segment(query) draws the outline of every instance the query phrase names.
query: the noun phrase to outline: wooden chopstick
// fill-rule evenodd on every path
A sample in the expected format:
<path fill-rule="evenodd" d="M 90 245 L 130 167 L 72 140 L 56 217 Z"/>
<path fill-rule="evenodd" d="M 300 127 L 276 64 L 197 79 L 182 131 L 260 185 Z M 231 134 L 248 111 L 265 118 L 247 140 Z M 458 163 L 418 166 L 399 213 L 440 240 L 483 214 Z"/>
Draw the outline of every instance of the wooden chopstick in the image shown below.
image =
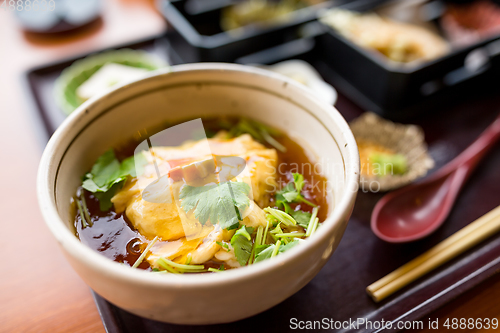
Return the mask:
<path fill-rule="evenodd" d="M 494 209 L 441 242 L 426 252 L 372 284 L 366 288 L 367 293 L 372 297 L 375 302 L 379 302 L 405 286 L 439 266 L 443 264 L 474 246 L 487 238 L 500 231 L 500 205 Z"/>

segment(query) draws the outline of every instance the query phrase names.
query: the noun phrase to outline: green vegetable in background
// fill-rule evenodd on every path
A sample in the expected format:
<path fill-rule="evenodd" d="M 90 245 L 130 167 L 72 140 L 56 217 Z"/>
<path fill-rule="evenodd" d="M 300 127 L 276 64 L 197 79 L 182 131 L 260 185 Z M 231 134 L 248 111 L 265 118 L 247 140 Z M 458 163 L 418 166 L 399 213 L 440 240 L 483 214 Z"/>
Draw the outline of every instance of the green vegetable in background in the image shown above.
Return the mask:
<path fill-rule="evenodd" d="M 384 176 L 391 174 L 397 175 L 401 175 L 407 172 L 407 160 L 405 156 L 401 154 L 390 154 L 376 153 L 372 153 L 369 158 L 371 163 L 374 168 L 379 170 L 379 175 Z M 376 168 L 377 165 L 380 168 Z"/>

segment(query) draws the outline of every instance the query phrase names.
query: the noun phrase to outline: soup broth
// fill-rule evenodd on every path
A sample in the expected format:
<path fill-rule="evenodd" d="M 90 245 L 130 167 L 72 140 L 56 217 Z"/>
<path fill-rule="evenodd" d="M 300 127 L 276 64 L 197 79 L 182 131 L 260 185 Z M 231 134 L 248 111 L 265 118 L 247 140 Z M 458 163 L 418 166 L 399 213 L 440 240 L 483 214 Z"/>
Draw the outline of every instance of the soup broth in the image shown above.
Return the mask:
<path fill-rule="evenodd" d="M 110 259 L 132 267 L 147 247 L 151 240 L 136 229 L 125 212 L 117 212 L 114 205 L 106 211 L 101 210 L 99 200 L 95 194 L 79 187 L 72 203 L 75 212 L 73 222 L 75 229 L 76 236 L 86 245 Z M 324 191 L 327 180 L 319 174 L 315 173 L 314 165 L 315 161 L 309 158 L 314 153 L 305 150 L 296 141 L 282 133 L 275 137 L 279 143 L 287 149 L 283 151 L 277 150 L 278 167 L 276 175 L 277 185 L 277 191 L 294 182 L 294 173 L 302 174 L 305 183 L 299 193 L 304 198 L 304 202 L 288 202 L 289 210 L 313 213 L 315 205 L 319 224 L 325 220 L 328 210 L 328 202 Z M 208 138 L 223 130 L 230 130 L 237 125 L 240 119 L 232 118 L 222 119 L 204 119 L 203 123 Z M 133 139 L 120 147 L 115 147 L 114 151 L 118 160 L 122 160 L 133 155 L 135 147 L 139 144 L 138 140 Z M 201 264 L 204 269 L 199 268 L 193 271 L 209 271 L 232 269 L 227 264 L 213 258 Z M 145 259 L 136 268 L 159 271 Z M 271 229 L 275 229 L 274 224 L 269 226 L 262 245 L 267 246 L 266 239 L 271 240 L 275 238 L 275 234 L 270 234 Z M 86 207 L 80 208 L 87 210 L 90 221 L 86 221 L 86 212 L 82 213 L 76 203 L 79 199 Z M 274 193 L 269 202 L 269 207 L 280 208 Z M 282 238 L 278 235 L 282 247 L 296 238 Z M 293 233 L 301 232 L 306 233 L 307 228 L 291 226 Z M 273 149 L 272 145 L 267 142 L 262 142 L 266 148 Z M 252 249 L 251 261 L 256 259 L 255 249 Z M 286 229 L 286 225 L 278 223 L 278 228 Z M 258 238 L 258 232 L 254 231 L 251 237 Z M 222 244 L 221 249 L 226 245 L 233 243 Z M 180 272 L 189 273 L 189 270 L 185 271 Z"/>

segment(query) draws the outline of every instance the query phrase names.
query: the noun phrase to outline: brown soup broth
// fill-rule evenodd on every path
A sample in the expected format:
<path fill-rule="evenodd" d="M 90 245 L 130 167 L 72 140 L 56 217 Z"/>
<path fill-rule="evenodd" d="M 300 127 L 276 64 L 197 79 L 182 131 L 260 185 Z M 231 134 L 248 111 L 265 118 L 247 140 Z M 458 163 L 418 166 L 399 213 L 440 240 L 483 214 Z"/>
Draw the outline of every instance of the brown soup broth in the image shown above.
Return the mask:
<path fill-rule="evenodd" d="M 147 245 L 145 237 L 135 230 L 125 214 L 117 214 L 112 207 L 108 212 L 102 212 L 99 207 L 99 202 L 93 194 L 79 187 L 77 196 L 84 194 L 90 217 L 93 223 L 92 227 L 82 228 L 82 222 L 78 210 L 73 203 L 75 233 L 82 242 L 94 250 L 115 261 L 131 266 L 133 265 Z M 319 206 L 318 216 L 321 223 L 326 219 L 328 208 L 327 198 L 324 192 L 325 178 L 315 172 L 314 163 L 308 158 L 308 154 L 297 142 L 282 133 L 275 138 L 288 150 L 284 153 L 278 152 L 278 190 L 294 179 L 292 173 L 297 172 L 303 174 L 305 182 L 302 193 L 305 198 Z M 116 157 L 120 160 L 132 155 L 137 144 L 145 138 L 139 140 L 132 140 L 120 147 L 115 148 Z M 203 123 L 208 136 L 222 129 L 220 123 L 220 119 L 204 119 Z M 290 204 L 293 209 L 311 212 L 313 208 L 305 204 Z M 219 269 L 220 264 L 216 262 L 211 261 L 204 264 L 206 269 L 210 267 Z M 223 123 L 235 125 L 237 118 L 226 118 Z M 151 270 L 147 261 L 143 261 L 138 267 L 143 269 Z M 271 206 L 274 206 L 274 199 L 271 199 Z M 272 146 L 265 144 L 268 148 L 272 148 Z M 175 124 L 170 124 L 166 128 Z"/>

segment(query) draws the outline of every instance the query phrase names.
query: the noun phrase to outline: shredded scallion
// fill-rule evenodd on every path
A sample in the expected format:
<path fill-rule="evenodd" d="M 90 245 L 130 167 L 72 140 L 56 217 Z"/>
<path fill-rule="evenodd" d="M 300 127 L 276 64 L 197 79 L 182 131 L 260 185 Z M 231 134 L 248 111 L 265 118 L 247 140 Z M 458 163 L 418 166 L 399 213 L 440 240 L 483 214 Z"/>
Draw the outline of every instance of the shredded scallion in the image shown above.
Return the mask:
<path fill-rule="evenodd" d="M 302 237 L 306 235 L 306 233 L 284 233 L 280 234 L 277 234 L 276 237 Z"/>
<path fill-rule="evenodd" d="M 82 228 L 86 228 L 87 226 L 87 224 L 85 216 L 83 212 L 83 210 L 80 202 L 78 198 L 75 198 L 75 201 L 78 209 L 82 224 Z"/>
<path fill-rule="evenodd" d="M 316 218 L 319 209 L 318 207 L 314 207 L 312 213 L 311 218 L 308 225 L 306 235 L 306 237 L 308 237 L 312 234 L 313 230 L 313 228 L 312 228 L 315 222 Z"/>
<path fill-rule="evenodd" d="M 165 262 L 163 258 L 159 258 L 156 262 L 159 266 L 163 268 L 167 271 L 171 273 L 178 274 L 182 273 L 178 271 L 173 268 L 166 262 Z"/>
<path fill-rule="evenodd" d="M 133 268 L 137 268 L 142 262 L 147 254 L 158 239 L 158 236 L 156 236 L 148 245 L 144 251 L 143 251 L 139 257 L 132 266 Z"/>
<path fill-rule="evenodd" d="M 257 232 L 255 240 L 253 245 L 251 254 L 249 260 L 248 264 L 252 264 L 255 256 L 256 247 L 262 244 L 262 238 L 264 229 L 263 226 L 259 226 L 257 230 Z"/>
<path fill-rule="evenodd" d="M 276 256 L 278 254 L 281 243 L 281 240 L 278 240 L 275 245 L 275 247 L 271 256 L 271 258 Z"/>
<path fill-rule="evenodd" d="M 82 205 L 83 211 L 87 222 L 90 227 L 94 226 L 90 216 L 88 212 L 88 210 L 84 193 L 81 194 Z"/>
<path fill-rule="evenodd" d="M 267 213 L 270 214 L 284 224 L 288 226 L 295 225 L 297 224 L 295 220 L 293 217 L 283 211 L 268 207 L 263 210 Z"/>
<path fill-rule="evenodd" d="M 180 274 L 185 273 L 194 273 L 205 272 L 208 270 L 204 269 L 204 265 L 198 265 L 180 264 L 172 261 L 168 259 L 162 257 L 157 260 L 157 264 L 166 270 L 172 273 L 176 273 Z"/>

